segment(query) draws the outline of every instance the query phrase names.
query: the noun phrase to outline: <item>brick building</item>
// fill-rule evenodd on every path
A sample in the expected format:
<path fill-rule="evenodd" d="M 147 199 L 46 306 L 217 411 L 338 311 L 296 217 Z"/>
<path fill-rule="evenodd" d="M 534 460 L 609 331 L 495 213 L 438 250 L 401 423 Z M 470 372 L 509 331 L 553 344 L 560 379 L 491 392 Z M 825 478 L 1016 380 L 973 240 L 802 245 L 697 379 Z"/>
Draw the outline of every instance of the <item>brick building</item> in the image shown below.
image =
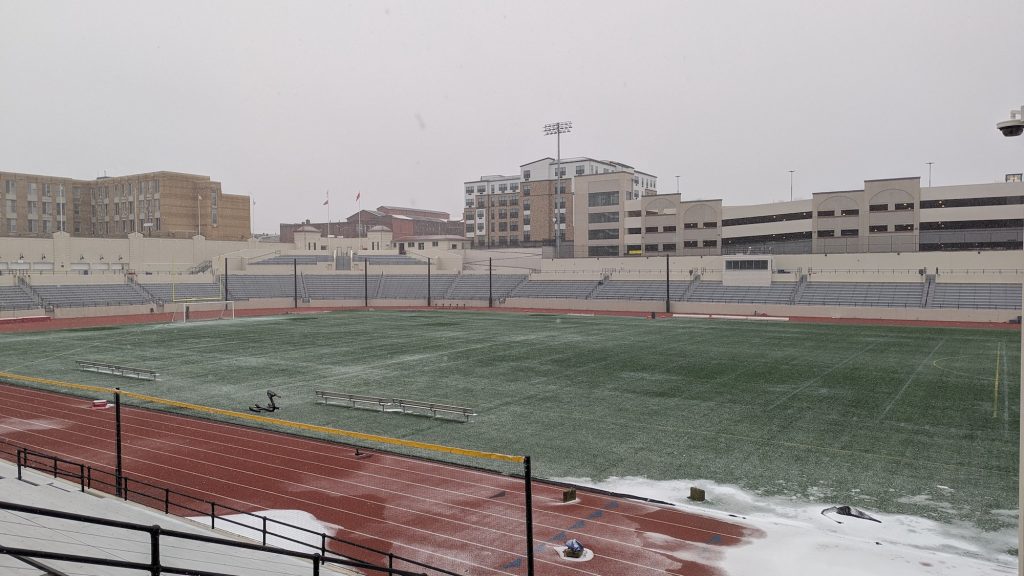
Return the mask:
<path fill-rule="evenodd" d="M 251 237 L 250 220 L 251 203 L 249 196 L 224 194 L 219 183 L 207 176 L 162 171 L 126 176 L 100 177 L 93 180 L 4 172 L 0 173 L 0 237 L 46 237 L 61 230 L 77 237 L 122 238 L 135 231 L 153 237 L 186 238 L 201 234 L 210 240 L 243 240 Z"/>
<path fill-rule="evenodd" d="M 381 206 L 374 210 L 362 210 L 351 215 L 342 221 L 327 223 L 323 222 L 315 223 L 308 221 L 301 223 L 288 224 L 284 223 L 280 224 L 280 241 L 287 243 L 294 242 L 294 231 L 301 226 L 314 226 L 324 235 L 351 238 L 363 236 L 374 226 L 383 226 L 391 230 L 394 240 L 415 236 L 448 236 L 452 235 L 463 236 L 463 223 L 459 221 L 451 221 L 449 213 L 440 211 L 389 206 Z"/>

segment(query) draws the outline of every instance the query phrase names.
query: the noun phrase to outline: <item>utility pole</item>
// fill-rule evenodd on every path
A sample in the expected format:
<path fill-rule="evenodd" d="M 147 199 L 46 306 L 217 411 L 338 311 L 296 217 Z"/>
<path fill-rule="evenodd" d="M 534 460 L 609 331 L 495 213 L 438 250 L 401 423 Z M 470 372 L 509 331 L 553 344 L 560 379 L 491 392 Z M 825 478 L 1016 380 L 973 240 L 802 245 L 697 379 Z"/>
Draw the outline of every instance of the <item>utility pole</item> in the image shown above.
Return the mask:
<path fill-rule="evenodd" d="M 561 185 L 560 142 L 560 134 L 571 132 L 572 126 L 572 121 L 562 122 L 551 123 L 544 126 L 545 135 L 556 135 L 557 143 L 556 170 L 555 209 L 555 258 L 560 257 L 561 243 L 561 238 L 562 234 L 561 230 L 562 220 L 560 211 L 562 202 Z"/>

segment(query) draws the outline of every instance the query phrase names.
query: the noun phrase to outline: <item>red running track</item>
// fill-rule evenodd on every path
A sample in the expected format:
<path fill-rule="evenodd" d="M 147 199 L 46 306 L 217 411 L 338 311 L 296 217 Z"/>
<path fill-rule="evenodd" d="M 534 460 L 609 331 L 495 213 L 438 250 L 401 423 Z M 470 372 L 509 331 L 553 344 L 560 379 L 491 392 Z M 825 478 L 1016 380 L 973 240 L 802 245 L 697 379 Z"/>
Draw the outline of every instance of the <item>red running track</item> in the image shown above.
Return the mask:
<path fill-rule="evenodd" d="M 526 574 L 523 481 L 508 476 L 379 452 L 358 456 L 350 446 L 148 410 L 123 407 L 122 414 L 124 475 L 249 512 L 285 509 L 307 511 L 323 523 L 339 527 L 334 536 L 465 575 Z M 562 487 L 535 481 L 533 485 L 535 573 L 539 576 L 655 576 L 660 575 L 721 576 L 725 573 L 717 566 L 725 547 L 763 536 L 758 530 L 654 504 L 579 489 L 575 503 L 561 503 Z M 114 466 L 114 410 L 93 410 L 89 400 L 16 386 L 0 385 L 0 439 L 12 446 L 31 448 L 110 472 Z M 592 560 L 578 563 L 560 558 L 555 547 L 575 537 L 595 552 Z M 329 546 L 334 552 L 380 564 L 382 557 L 355 552 L 352 547 Z M 397 568 L 413 569 L 417 567 L 395 563 Z"/>

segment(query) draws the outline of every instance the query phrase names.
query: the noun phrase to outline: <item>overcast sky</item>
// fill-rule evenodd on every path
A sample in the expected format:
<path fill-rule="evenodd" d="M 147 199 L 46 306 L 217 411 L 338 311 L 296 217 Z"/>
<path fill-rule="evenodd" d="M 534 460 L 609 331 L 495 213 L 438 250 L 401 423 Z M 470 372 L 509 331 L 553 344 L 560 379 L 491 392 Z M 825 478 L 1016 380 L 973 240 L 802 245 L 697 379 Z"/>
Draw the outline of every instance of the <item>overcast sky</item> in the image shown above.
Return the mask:
<path fill-rule="evenodd" d="M 926 184 L 929 160 L 935 185 L 1002 181 L 1004 173 L 1024 171 L 1024 139 L 1004 139 L 993 126 L 1024 102 L 1024 3 L 1020 0 L 657 2 L 180 2 L 7 2 L 0 5 L 0 170 L 86 178 L 164 170 L 205 174 L 222 183 L 224 192 L 251 195 L 255 200 L 255 232 L 276 232 L 280 222 L 326 219 L 325 192 L 330 189 L 332 220 L 353 213 L 358 190 L 365 208 L 394 204 L 462 213 L 464 182 L 486 174 L 517 174 L 519 165 L 555 153 L 555 138 L 542 135 L 544 123 L 571 120 L 575 129 L 561 140 L 563 155 L 618 160 L 659 176 L 660 192 L 675 192 L 677 174 L 684 198 L 722 198 L 727 205 L 788 200 L 790 169 L 794 169 L 797 198 L 819 191 L 861 188 L 864 179 L 920 175 Z"/>

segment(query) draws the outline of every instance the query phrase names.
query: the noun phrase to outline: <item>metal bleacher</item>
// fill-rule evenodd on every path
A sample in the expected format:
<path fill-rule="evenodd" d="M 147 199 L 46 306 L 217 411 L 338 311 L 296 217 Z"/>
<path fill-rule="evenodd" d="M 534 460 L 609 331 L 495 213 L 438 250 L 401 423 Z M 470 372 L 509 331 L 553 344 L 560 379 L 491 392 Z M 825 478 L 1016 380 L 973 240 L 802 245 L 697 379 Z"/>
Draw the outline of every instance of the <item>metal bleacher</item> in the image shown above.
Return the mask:
<path fill-rule="evenodd" d="M 709 281 L 701 281 L 685 300 L 692 302 L 750 303 L 788 304 L 790 301 L 796 287 L 796 282 L 777 283 L 766 286 L 725 286 L 721 282 Z"/>
<path fill-rule="evenodd" d="M 817 282 L 811 281 L 806 284 L 797 304 L 804 305 L 894 307 L 920 307 L 925 284 L 915 282 L 900 283 L 890 282 Z"/>
<path fill-rule="evenodd" d="M 228 285 L 229 299 L 238 300 L 275 298 L 293 298 L 295 294 L 295 280 L 292 275 L 231 275 Z M 300 283 L 299 296 L 303 297 Z"/>
<path fill-rule="evenodd" d="M 222 286 L 218 283 L 180 283 L 176 284 L 166 283 L 141 283 L 139 284 L 157 299 L 163 302 L 170 302 L 185 299 L 223 299 Z"/>
<path fill-rule="evenodd" d="M 666 296 L 665 282 L 657 280 L 608 280 L 599 285 L 591 298 L 598 299 L 638 300 L 653 301 L 664 301 Z M 669 281 L 669 298 L 674 301 L 682 301 L 690 281 Z"/>
<path fill-rule="evenodd" d="M 356 255 L 352 258 L 354 262 L 365 262 L 371 265 L 426 265 L 426 261 L 415 258 L 405 255 Z"/>
<path fill-rule="evenodd" d="M 456 277 L 444 298 L 454 300 L 487 300 L 490 292 L 496 300 L 507 298 L 512 291 L 527 279 L 527 275 L 505 274 L 495 274 L 491 276 L 490 281 L 487 274 L 464 274 Z"/>
<path fill-rule="evenodd" d="M 382 276 L 380 283 L 380 287 L 377 293 L 377 298 L 392 299 L 426 299 L 428 283 L 426 274 L 420 275 Z M 432 297 L 436 298 L 443 297 L 456 278 L 454 275 L 447 274 L 445 275 L 431 275 L 430 280 L 430 292 Z"/>
<path fill-rule="evenodd" d="M 519 286 L 511 293 L 511 297 L 520 298 L 573 298 L 586 299 L 598 285 L 598 280 L 528 280 L 527 282 Z"/>
<path fill-rule="evenodd" d="M 38 294 L 45 304 L 57 307 L 80 307 L 133 305 L 150 303 L 150 297 L 130 283 L 115 284 L 52 285 L 33 285 L 32 289 Z"/>
<path fill-rule="evenodd" d="M 20 286 L 2 286 L 0 289 L 0 310 L 19 310 L 39 308 L 40 306 L 34 299 L 30 293 Z"/>
<path fill-rule="evenodd" d="M 293 263 L 299 265 L 312 265 L 324 262 L 334 262 L 334 256 L 325 254 L 322 255 L 318 254 L 316 255 L 297 255 L 291 256 L 279 255 L 263 260 L 250 262 L 251 265 L 293 265 Z"/>
<path fill-rule="evenodd" d="M 308 296 L 311 300 L 350 300 L 357 299 L 362 300 L 364 296 L 364 279 L 363 275 L 303 274 L 303 280 Z M 365 279 L 370 297 L 373 297 L 377 293 L 379 278 L 376 274 Z"/>
<path fill-rule="evenodd" d="M 928 307 L 933 308 L 1007 309 L 1012 310 L 1020 310 L 1022 306 L 1022 288 L 1020 284 L 978 284 L 956 283 L 936 283 Z"/>

